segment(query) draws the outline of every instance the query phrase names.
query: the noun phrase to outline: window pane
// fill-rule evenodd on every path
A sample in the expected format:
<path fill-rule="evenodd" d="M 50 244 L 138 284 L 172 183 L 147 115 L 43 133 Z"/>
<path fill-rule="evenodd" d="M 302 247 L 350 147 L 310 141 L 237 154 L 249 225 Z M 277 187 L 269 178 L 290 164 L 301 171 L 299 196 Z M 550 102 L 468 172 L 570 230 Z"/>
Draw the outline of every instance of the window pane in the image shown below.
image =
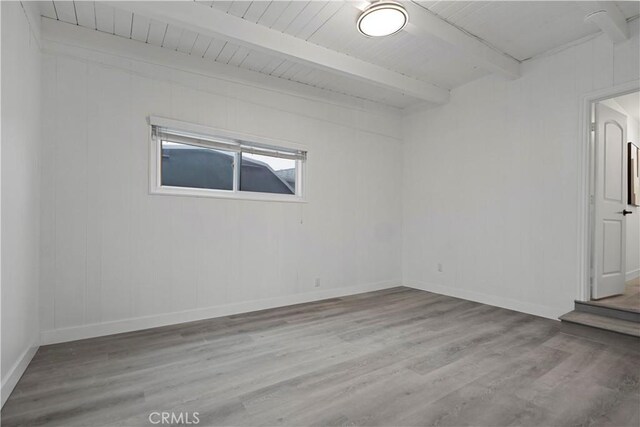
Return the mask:
<path fill-rule="evenodd" d="M 244 191 L 287 194 L 295 194 L 296 176 L 296 161 L 292 160 L 247 153 L 242 153 L 242 158 L 240 182 L 240 190 Z"/>
<path fill-rule="evenodd" d="M 161 174 L 162 186 L 168 186 L 212 189 L 233 190 L 233 171 L 234 153 L 225 151 L 178 143 L 162 141 L 162 157 Z"/>

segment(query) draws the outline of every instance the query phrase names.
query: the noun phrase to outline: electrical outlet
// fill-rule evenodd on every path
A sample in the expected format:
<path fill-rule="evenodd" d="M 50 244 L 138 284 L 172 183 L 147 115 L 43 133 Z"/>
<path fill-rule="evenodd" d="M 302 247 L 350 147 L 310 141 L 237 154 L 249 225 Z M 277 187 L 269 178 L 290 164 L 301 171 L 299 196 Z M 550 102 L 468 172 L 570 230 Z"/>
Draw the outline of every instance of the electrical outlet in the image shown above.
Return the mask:
<path fill-rule="evenodd" d="M 320 278 L 316 278 L 315 281 L 315 287 L 320 287 Z"/>
<path fill-rule="evenodd" d="M 439 272 L 443 272 L 443 267 L 442 263 L 438 263 L 437 266 L 438 273 Z"/>

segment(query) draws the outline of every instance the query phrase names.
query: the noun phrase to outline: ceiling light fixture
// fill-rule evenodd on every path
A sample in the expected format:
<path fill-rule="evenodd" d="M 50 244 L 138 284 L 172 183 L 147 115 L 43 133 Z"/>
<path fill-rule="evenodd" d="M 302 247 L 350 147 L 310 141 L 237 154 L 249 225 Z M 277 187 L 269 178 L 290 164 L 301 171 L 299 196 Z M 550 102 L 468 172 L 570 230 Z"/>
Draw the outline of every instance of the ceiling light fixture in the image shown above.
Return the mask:
<path fill-rule="evenodd" d="M 391 35 L 396 33 L 403 29 L 408 21 L 408 14 L 404 7 L 398 3 L 389 1 L 382 1 L 377 3 L 374 3 L 367 7 L 358 18 L 357 25 L 358 31 L 364 35 L 370 37 L 378 37 Z"/>

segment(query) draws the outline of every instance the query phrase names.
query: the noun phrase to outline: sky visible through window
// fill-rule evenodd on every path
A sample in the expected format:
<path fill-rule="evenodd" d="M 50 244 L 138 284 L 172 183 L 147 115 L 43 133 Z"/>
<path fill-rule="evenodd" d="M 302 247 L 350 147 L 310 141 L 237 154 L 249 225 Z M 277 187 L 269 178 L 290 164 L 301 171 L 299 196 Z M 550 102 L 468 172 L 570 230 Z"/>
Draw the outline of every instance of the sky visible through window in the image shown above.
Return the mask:
<path fill-rule="evenodd" d="M 264 163 L 268 165 L 275 171 L 291 169 L 295 168 L 296 164 L 295 160 L 278 158 L 255 154 L 247 153 L 243 153 L 243 157 Z M 210 150 L 212 149 L 167 141 L 163 141 L 163 148 L 170 149 L 201 149 Z M 233 156 L 232 152 L 219 151 L 220 153 Z"/>
<path fill-rule="evenodd" d="M 271 168 L 275 171 L 290 169 L 295 168 L 295 160 L 285 159 L 266 156 L 254 154 L 247 153 L 243 153 L 243 157 L 268 164 Z"/>

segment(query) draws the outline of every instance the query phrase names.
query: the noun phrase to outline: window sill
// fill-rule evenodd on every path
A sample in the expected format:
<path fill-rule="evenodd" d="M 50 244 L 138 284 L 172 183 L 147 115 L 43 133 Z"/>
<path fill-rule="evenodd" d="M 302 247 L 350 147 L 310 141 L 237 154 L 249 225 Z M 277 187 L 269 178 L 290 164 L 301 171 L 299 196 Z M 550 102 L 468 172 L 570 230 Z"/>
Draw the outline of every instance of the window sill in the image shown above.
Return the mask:
<path fill-rule="evenodd" d="M 271 202 L 298 203 L 308 203 L 303 197 L 292 195 L 268 193 L 249 192 L 218 190 L 190 188 L 164 186 L 151 189 L 150 195 L 160 195 L 189 197 L 213 198 L 239 200 Z"/>

